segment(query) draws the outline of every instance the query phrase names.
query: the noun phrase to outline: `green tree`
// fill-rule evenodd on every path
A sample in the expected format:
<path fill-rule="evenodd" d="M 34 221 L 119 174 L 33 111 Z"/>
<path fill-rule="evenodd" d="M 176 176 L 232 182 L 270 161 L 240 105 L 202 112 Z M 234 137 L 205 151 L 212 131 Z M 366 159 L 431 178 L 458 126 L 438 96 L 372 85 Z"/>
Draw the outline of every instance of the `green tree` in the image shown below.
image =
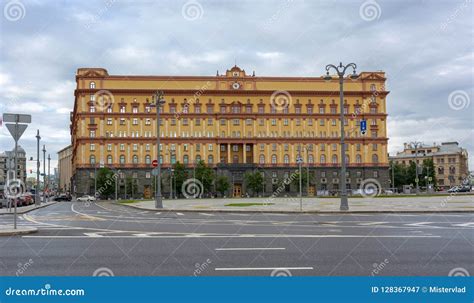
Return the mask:
<path fill-rule="evenodd" d="M 302 184 L 302 188 L 303 192 L 306 188 L 307 186 L 308 177 L 311 179 L 308 181 L 312 182 L 312 180 L 311 176 L 308 176 L 307 170 L 304 168 L 302 168 L 301 173 Z M 291 180 L 291 184 L 294 185 L 299 191 L 299 169 L 294 172 L 296 175 Z M 290 176 L 291 178 L 291 175 Z"/>
<path fill-rule="evenodd" d="M 97 190 L 96 195 L 97 195 L 101 198 L 109 198 L 114 197 L 115 193 L 115 183 L 118 176 L 115 172 L 108 168 L 104 167 L 105 168 L 100 168 L 98 172 L 97 173 Z"/>
<path fill-rule="evenodd" d="M 255 196 L 260 191 L 262 191 L 264 179 L 261 172 L 259 171 L 255 171 L 257 172 L 247 172 L 244 176 L 244 180 L 246 184 L 246 187 L 251 190 L 253 195 Z"/>
<path fill-rule="evenodd" d="M 213 169 L 207 166 L 203 160 L 202 160 L 197 163 L 195 170 L 195 178 L 199 180 L 202 183 L 203 187 L 203 193 L 209 193 L 213 184 L 214 178 L 214 173 Z"/>
<path fill-rule="evenodd" d="M 182 194 L 182 185 L 187 178 L 188 180 L 188 174 L 186 170 L 185 165 L 181 163 L 178 161 L 173 165 L 174 173 L 174 180 L 177 193 L 178 196 Z"/>
<path fill-rule="evenodd" d="M 433 185 L 434 186 L 436 186 L 435 169 L 433 159 L 424 159 L 423 161 L 423 165 L 421 174 L 420 179 L 420 185 L 425 186 L 427 186 L 427 182 Z M 427 180 L 428 179 L 424 177 L 431 177 L 431 182 Z"/>
<path fill-rule="evenodd" d="M 225 176 L 218 176 L 216 180 L 216 190 L 222 195 L 220 196 L 224 196 L 227 191 L 228 191 L 230 187 L 230 183 L 227 177 Z"/>

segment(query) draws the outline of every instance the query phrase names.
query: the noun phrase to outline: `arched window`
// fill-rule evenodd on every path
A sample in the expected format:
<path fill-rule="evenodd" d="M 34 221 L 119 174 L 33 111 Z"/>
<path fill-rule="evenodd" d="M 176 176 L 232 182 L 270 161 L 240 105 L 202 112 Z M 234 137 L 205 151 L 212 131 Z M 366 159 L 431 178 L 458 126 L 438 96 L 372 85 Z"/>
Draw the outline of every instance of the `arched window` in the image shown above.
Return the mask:
<path fill-rule="evenodd" d="M 93 156 L 92 154 L 90 157 L 90 164 L 95 164 L 96 163 L 95 158 L 94 154 Z"/>
<path fill-rule="evenodd" d="M 145 163 L 147 164 L 151 164 L 151 159 L 150 155 L 146 155 L 145 158 Z"/>
<path fill-rule="evenodd" d="M 170 162 L 171 160 L 171 164 L 175 164 L 176 162 L 176 156 L 177 155 L 173 154 L 171 156 Z"/>
<path fill-rule="evenodd" d="M 320 162 L 321 164 L 325 164 L 326 163 L 326 159 L 325 155 L 321 155 L 320 158 Z"/>
<path fill-rule="evenodd" d="M 124 155 L 120 155 L 120 164 L 125 164 L 125 156 Z"/>
<path fill-rule="evenodd" d="M 361 156 L 362 155 L 358 154 L 356 156 L 356 163 L 360 164 L 361 162 Z"/>
<path fill-rule="evenodd" d="M 289 164 L 289 156 L 290 155 L 286 154 L 284 156 L 284 162 L 285 164 Z"/>
<path fill-rule="evenodd" d="M 262 153 L 259 158 L 259 163 L 261 164 L 265 164 L 265 157 Z"/>
<path fill-rule="evenodd" d="M 314 158 L 312 154 L 311 153 L 308 157 L 308 163 L 313 164 L 314 162 Z"/>
<path fill-rule="evenodd" d="M 338 163 L 338 159 L 337 155 L 333 155 L 332 158 L 332 164 L 337 164 Z"/>
<path fill-rule="evenodd" d="M 345 157 L 345 161 L 347 165 L 348 164 L 350 163 L 350 159 L 348 155 L 346 153 Z"/>
<path fill-rule="evenodd" d="M 96 86 L 95 82 L 91 81 L 89 84 L 89 88 L 91 89 L 95 89 L 96 87 Z"/>
<path fill-rule="evenodd" d="M 438 170 L 438 174 L 444 174 L 444 168 L 443 167 L 439 167 Z"/>
<path fill-rule="evenodd" d="M 277 164 L 277 157 L 274 153 L 271 158 L 271 163 L 273 164 Z"/>
<path fill-rule="evenodd" d="M 160 164 L 163 164 L 163 156 L 161 155 L 160 154 L 159 159 Z"/>
<path fill-rule="evenodd" d="M 214 160 L 213 159 L 213 155 L 209 155 L 208 158 L 208 164 L 213 164 Z"/>
<path fill-rule="evenodd" d="M 107 158 L 107 164 L 112 164 L 113 163 L 113 159 L 111 155 L 108 155 Z"/>
<path fill-rule="evenodd" d="M 196 163 L 199 163 L 201 161 L 201 157 L 202 156 L 198 155 L 196 157 Z"/>
<path fill-rule="evenodd" d="M 372 162 L 374 163 L 378 163 L 378 155 L 377 154 L 373 154 L 372 157 Z"/>
<path fill-rule="evenodd" d="M 183 162 L 184 164 L 188 164 L 189 162 L 189 156 L 188 155 L 184 155 L 183 158 Z"/>
<path fill-rule="evenodd" d="M 133 163 L 134 164 L 138 164 L 138 156 L 137 155 L 133 155 L 132 159 Z"/>

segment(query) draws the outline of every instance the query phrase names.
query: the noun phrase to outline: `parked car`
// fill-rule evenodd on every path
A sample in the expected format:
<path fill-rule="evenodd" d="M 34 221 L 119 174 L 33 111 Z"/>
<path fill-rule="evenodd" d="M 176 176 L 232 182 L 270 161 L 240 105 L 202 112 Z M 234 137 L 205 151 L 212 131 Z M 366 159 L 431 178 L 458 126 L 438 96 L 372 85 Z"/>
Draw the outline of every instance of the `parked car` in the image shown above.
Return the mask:
<path fill-rule="evenodd" d="M 450 193 L 459 192 L 470 192 L 471 190 L 470 186 L 455 186 L 451 188 L 447 191 Z"/>
<path fill-rule="evenodd" d="M 76 199 L 78 200 L 76 201 L 86 202 L 90 201 L 94 201 L 97 199 L 94 197 L 89 195 L 85 195 Z"/>
<path fill-rule="evenodd" d="M 59 195 L 55 197 L 54 196 L 54 201 L 71 201 L 72 199 L 71 195 L 67 194 L 61 194 Z"/>

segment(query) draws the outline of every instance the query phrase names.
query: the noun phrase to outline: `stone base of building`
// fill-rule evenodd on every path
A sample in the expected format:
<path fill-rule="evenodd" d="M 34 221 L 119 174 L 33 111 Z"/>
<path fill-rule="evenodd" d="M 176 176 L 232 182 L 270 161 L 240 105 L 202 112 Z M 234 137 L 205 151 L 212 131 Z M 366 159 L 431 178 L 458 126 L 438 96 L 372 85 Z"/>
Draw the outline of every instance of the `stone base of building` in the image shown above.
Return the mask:
<path fill-rule="evenodd" d="M 299 168 L 295 166 L 276 167 L 261 167 L 251 164 L 220 164 L 213 168 L 216 176 L 226 176 L 230 184 L 230 188 L 224 196 L 229 197 L 264 196 L 299 196 L 298 173 Z M 381 191 L 390 188 L 389 168 L 384 166 L 373 166 L 369 167 L 347 167 L 347 191 L 349 195 L 360 193 L 361 189 L 368 186 L 373 188 L 374 183 Z M 131 199 L 152 198 L 154 190 L 153 178 L 150 174 L 151 169 L 126 169 L 119 169 L 126 177 L 122 179 L 118 178 L 118 198 L 123 199 Z M 302 184 L 304 196 L 338 195 L 340 189 L 339 182 L 340 167 L 303 167 L 302 171 L 309 171 L 310 179 L 309 188 L 307 184 Z M 77 169 L 73 179 L 73 192 L 76 196 L 87 195 L 92 195 L 96 192 L 100 192 L 100 188 L 95 187 L 94 169 Z M 265 176 L 262 190 L 255 193 L 248 189 L 244 180 L 244 175 L 248 172 L 254 172 L 258 170 L 264 172 Z M 175 185 L 170 183 L 170 173 L 169 169 L 162 169 L 162 196 L 166 198 L 172 197 L 171 192 L 176 193 Z M 215 190 L 206 196 L 220 196 Z M 193 173 L 192 167 L 188 172 L 188 176 L 192 177 Z M 131 177 L 133 186 L 130 186 L 130 182 L 124 182 Z M 177 198 L 174 193 L 172 198 Z"/>

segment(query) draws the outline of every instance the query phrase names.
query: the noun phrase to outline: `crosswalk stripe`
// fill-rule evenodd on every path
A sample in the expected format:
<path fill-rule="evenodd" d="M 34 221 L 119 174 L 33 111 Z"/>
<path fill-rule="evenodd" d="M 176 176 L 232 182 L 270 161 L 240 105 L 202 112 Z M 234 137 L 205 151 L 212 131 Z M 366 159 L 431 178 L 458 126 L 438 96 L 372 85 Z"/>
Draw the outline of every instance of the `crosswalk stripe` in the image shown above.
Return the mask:
<path fill-rule="evenodd" d="M 387 223 L 390 223 L 388 222 L 368 222 L 364 223 L 358 223 L 358 225 L 364 226 L 379 225 Z"/>
<path fill-rule="evenodd" d="M 178 216 L 184 216 L 184 214 L 182 213 L 178 213 L 180 212 L 176 213 Z"/>

